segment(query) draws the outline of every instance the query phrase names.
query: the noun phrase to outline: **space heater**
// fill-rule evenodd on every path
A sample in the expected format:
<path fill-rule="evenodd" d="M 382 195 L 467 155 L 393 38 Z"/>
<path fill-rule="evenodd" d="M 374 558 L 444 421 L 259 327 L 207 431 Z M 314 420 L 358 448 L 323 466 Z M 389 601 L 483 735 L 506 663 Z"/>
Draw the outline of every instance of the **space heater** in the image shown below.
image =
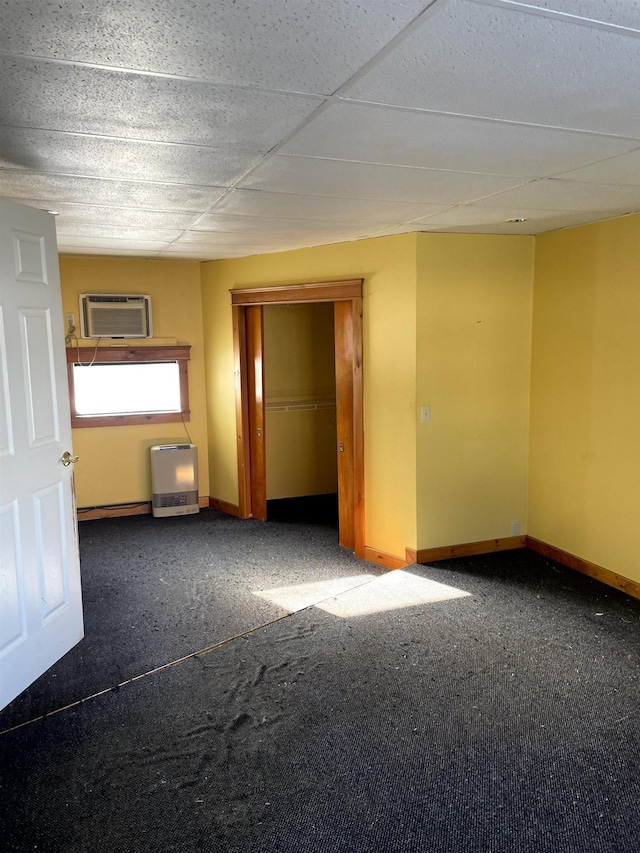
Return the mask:
<path fill-rule="evenodd" d="M 197 467 L 197 448 L 194 444 L 153 445 L 150 450 L 152 483 L 152 515 L 161 517 L 199 513 Z"/>

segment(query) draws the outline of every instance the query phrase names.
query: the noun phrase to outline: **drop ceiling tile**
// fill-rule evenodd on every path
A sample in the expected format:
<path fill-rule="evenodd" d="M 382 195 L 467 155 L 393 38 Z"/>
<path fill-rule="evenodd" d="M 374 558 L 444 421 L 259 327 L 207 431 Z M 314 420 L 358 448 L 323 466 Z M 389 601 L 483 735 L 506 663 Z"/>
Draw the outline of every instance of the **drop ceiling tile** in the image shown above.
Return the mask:
<path fill-rule="evenodd" d="M 633 36 L 575 24 L 465 0 L 453 0 L 438 6 L 419 28 L 345 92 L 345 98 L 544 125 L 578 129 L 640 138 L 640 42 Z"/>
<path fill-rule="evenodd" d="M 133 181 L 87 178 L 33 172 L 25 170 L 0 170 L 0 194 L 7 198 L 18 200 L 32 196 L 45 202 L 42 206 L 49 208 L 56 207 L 62 203 L 88 203 L 110 207 L 145 208 L 158 211 L 167 210 L 201 212 L 207 210 L 226 190 L 221 187 L 206 187 Z"/>
<path fill-rule="evenodd" d="M 259 246 L 265 250 L 271 246 L 275 240 L 261 240 L 254 234 L 248 234 L 233 232 L 213 232 L 189 231 L 182 234 L 180 238 L 176 241 L 174 245 L 196 244 L 202 246 L 223 246 L 241 248 L 246 245 L 250 245 Z"/>
<path fill-rule="evenodd" d="M 596 21 L 633 29 L 640 30 L 640 2 L 636 0 L 591 0 L 527 0 L 529 5 L 547 10 L 577 16 L 588 21 Z"/>
<path fill-rule="evenodd" d="M 146 250 L 128 248 L 125 250 L 118 246 L 114 247 L 110 246 L 101 246 L 98 250 L 92 247 L 78 246 L 73 246 L 66 247 L 59 246 L 59 253 L 66 256 L 80 256 L 84 257 L 91 256 L 93 257 L 110 256 L 121 258 L 131 257 L 150 258 L 156 258 L 159 254 L 158 250 L 144 249 Z"/>
<path fill-rule="evenodd" d="M 3 81 L 4 102 L 3 121 L 7 125 L 111 136 L 120 138 L 176 142 L 225 148 L 230 147 L 265 153 L 303 121 L 324 101 L 320 98 L 280 93 L 261 92 L 244 88 L 118 72 L 77 65 L 60 65 L 45 61 L 0 57 L 0 76 Z"/>
<path fill-rule="evenodd" d="M 267 232 L 273 235 L 284 234 L 315 234 L 320 235 L 324 233 L 334 234 L 337 229 L 353 226 L 351 222 L 337 222 L 333 220 L 318 220 L 218 214 L 207 214 L 193 224 L 191 231 L 209 233 L 226 232 L 251 235 L 261 232 Z M 362 226 L 371 231 L 372 223 L 368 222 Z M 375 225 L 383 226 L 385 220 Z"/>
<path fill-rule="evenodd" d="M 488 207 L 532 208 L 536 209 L 585 211 L 594 210 L 603 211 L 607 210 L 629 212 L 640 210 L 640 186 L 627 187 L 619 185 L 591 184 L 552 179 L 547 179 L 533 182 L 512 190 L 484 199 L 481 205 Z"/>
<path fill-rule="evenodd" d="M 17 198 L 18 202 L 35 208 L 49 210 L 54 209 L 59 214 L 56 220 L 56 225 L 60 233 L 61 226 L 85 224 L 90 224 L 95 227 L 143 228 L 150 231 L 154 229 L 163 230 L 187 230 L 198 214 L 173 211 L 157 211 L 95 205 L 70 204 L 65 202 L 57 203 L 55 207 L 40 200 L 28 200 Z"/>
<path fill-rule="evenodd" d="M 102 0 L 86 0 L 81 4 L 54 2 L 50 0 L 5 0 L 3 7 L 3 27 L 0 33 L 0 49 L 31 56 L 48 57 L 176 74 L 224 82 L 308 92 L 331 93 L 409 23 L 431 0 L 370 0 L 366 4 L 358 0 L 268 0 L 257 5 L 254 0 L 215 3 L 210 0 L 157 0 L 151 8 L 147 0 L 107 3 Z"/>
<path fill-rule="evenodd" d="M 555 177 L 572 181 L 582 181 L 596 183 L 631 185 L 640 186 L 640 148 L 629 153 L 605 160 L 574 170 L 556 175 Z"/>
<path fill-rule="evenodd" d="M 66 251 L 77 248 L 83 248 L 98 255 L 102 249 L 114 249 L 115 253 L 125 255 L 130 251 L 150 252 L 157 251 L 167 246 L 167 242 L 160 240 L 150 241 L 108 238 L 104 237 L 99 238 L 70 235 L 66 236 L 62 235 L 58 240 L 58 247 L 60 251 Z"/>
<path fill-rule="evenodd" d="M 150 229 L 123 226 L 107 225 L 83 222 L 66 222 L 56 220 L 56 232 L 59 237 L 83 237 L 101 239 L 116 239 L 120 240 L 154 242 L 160 241 L 167 243 L 177 239 L 184 231 L 148 228 Z"/>
<path fill-rule="evenodd" d="M 425 231 L 442 230 L 460 230 L 472 233 L 531 234 L 541 233 L 545 231 L 585 224 L 612 217 L 615 213 L 606 211 L 593 212 L 522 209 L 516 212 L 511 207 L 497 208 L 489 208 L 481 204 L 458 206 L 446 212 L 427 219 L 417 225 L 417 230 Z M 514 217 L 525 218 L 525 222 L 515 223 L 506 221 Z"/>
<path fill-rule="evenodd" d="M 266 160 L 240 182 L 239 187 L 268 191 L 326 196 L 420 203 L 453 204 L 478 198 L 522 184 L 523 178 L 383 165 L 285 155 L 277 155 Z"/>
<path fill-rule="evenodd" d="M 230 247 L 214 248 L 194 246 L 193 244 L 172 244 L 161 251 L 161 256 L 173 259 L 189 259 L 203 261 L 239 257 L 243 257 L 250 254 L 262 254 L 273 250 L 259 247 L 248 246 L 243 249 L 238 249 L 238 247 Z"/>
<path fill-rule="evenodd" d="M 229 185 L 241 177 L 249 167 L 256 163 L 260 156 L 244 152 L 184 145 L 118 140 L 16 128 L 0 128 L 0 166 L 32 170 L 37 168 L 43 171 L 87 177 L 113 178 L 123 180 L 131 179 L 217 186 Z"/>
<path fill-rule="evenodd" d="M 437 205 L 356 199 L 347 199 L 328 197 L 267 192 L 240 189 L 233 190 L 215 206 L 214 213 L 234 214 L 248 216 L 352 221 L 382 223 L 395 223 L 412 220 L 436 212 L 444 206 Z"/>
<path fill-rule="evenodd" d="M 364 236 L 361 228 L 353 226 L 330 231 L 307 232 L 303 230 L 288 232 L 276 232 L 265 230 L 257 231 L 250 234 L 239 234 L 235 232 L 186 232 L 173 244 L 182 246 L 191 245 L 201 250 L 206 247 L 211 248 L 226 248 L 235 251 L 243 250 L 248 246 L 265 251 L 283 250 L 293 245 L 301 245 L 308 246 L 318 244 L 322 242 L 334 242 L 360 238 Z"/>
<path fill-rule="evenodd" d="M 437 114 L 342 102 L 333 104 L 294 136 L 282 149 L 282 153 L 386 164 L 515 176 L 539 177 L 581 166 L 608 157 L 618 155 L 637 147 L 637 142 L 610 137 Z"/>

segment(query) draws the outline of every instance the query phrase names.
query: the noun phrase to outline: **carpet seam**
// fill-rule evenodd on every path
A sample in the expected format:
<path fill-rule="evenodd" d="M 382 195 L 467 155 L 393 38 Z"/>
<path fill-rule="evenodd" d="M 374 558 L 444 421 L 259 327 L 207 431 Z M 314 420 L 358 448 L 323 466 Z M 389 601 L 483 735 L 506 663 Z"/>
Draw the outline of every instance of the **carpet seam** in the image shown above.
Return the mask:
<path fill-rule="evenodd" d="M 42 721 L 93 700 L 99 697 L 119 690 L 131 684 L 200 656 L 207 654 L 230 643 L 287 619 L 297 614 L 318 606 L 327 601 L 354 590 L 373 582 L 378 577 L 373 577 L 359 584 L 311 603 L 302 608 L 292 611 L 274 619 L 204 648 L 159 666 L 114 685 L 34 718 L 0 731 L 0 737 L 25 727 Z"/>

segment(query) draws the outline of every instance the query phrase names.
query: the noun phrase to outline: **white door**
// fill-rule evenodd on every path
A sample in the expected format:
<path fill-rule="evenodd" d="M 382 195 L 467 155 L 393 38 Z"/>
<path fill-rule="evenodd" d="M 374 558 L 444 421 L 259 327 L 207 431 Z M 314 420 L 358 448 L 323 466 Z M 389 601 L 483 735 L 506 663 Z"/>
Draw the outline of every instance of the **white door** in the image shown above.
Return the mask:
<path fill-rule="evenodd" d="M 79 560 L 71 465 L 62 463 L 63 454 L 71 451 L 71 431 L 62 310 L 54 218 L 51 214 L 0 199 L 0 708 L 5 706 L 82 638 L 83 628 Z"/>

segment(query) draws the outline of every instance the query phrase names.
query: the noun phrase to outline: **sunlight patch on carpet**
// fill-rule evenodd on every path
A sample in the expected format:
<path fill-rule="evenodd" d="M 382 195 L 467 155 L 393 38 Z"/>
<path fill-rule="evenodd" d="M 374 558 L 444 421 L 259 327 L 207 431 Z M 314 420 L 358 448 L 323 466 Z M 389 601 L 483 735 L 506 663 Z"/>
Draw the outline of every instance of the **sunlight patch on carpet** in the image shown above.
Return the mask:
<path fill-rule="evenodd" d="M 338 578 L 333 578 L 322 581 L 312 582 L 257 591 L 254 594 L 291 612 L 295 612 L 333 597 L 367 584 L 376 579 L 376 575 L 362 574 L 357 576 Z"/>
<path fill-rule="evenodd" d="M 396 570 L 380 576 L 362 575 L 282 587 L 259 591 L 254 594 L 293 612 L 314 605 L 331 614 L 343 618 L 365 615 L 465 597 L 471 595 L 464 590 L 421 577 L 402 570 Z"/>

